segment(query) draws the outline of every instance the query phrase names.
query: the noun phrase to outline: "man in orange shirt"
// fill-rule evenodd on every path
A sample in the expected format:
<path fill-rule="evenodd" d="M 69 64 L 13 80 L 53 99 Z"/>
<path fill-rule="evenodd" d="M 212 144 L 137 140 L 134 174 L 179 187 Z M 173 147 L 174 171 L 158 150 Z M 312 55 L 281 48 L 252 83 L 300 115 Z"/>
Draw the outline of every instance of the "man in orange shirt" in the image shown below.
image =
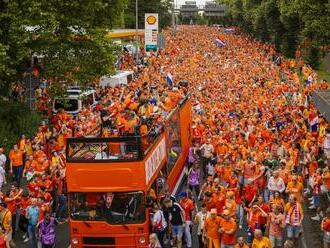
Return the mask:
<path fill-rule="evenodd" d="M 221 218 L 217 216 L 217 211 L 214 207 L 210 212 L 210 217 L 207 218 L 204 224 L 204 237 L 206 237 L 208 244 L 208 248 L 220 248 L 220 235 L 219 230 L 221 223 Z"/>
<path fill-rule="evenodd" d="M 286 190 L 286 193 L 289 194 L 293 194 L 299 203 L 302 199 L 303 187 L 302 183 L 298 182 L 298 180 L 297 176 L 293 176 L 292 179 L 292 181 L 288 183 Z"/>
<path fill-rule="evenodd" d="M 299 201 L 298 202 L 294 194 L 289 195 L 289 201 L 286 205 L 284 211 L 286 220 L 287 228 L 287 236 L 289 239 L 297 241 L 299 237 L 301 230 L 302 223 L 304 216 L 303 210 L 301 205 Z"/>
<path fill-rule="evenodd" d="M 185 231 L 185 236 L 186 244 L 187 248 L 191 248 L 192 246 L 191 228 L 192 224 L 192 220 L 194 219 L 195 211 L 195 205 L 193 201 L 187 197 L 187 193 L 182 191 L 181 196 L 182 197 L 179 203 L 185 213 L 185 228 L 184 233 Z"/>
<path fill-rule="evenodd" d="M 20 182 L 22 177 L 23 171 L 23 152 L 20 150 L 19 150 L 17 145 L 14 145 L 14 148 L 10 151 L 9 155 L 10 163 L 10 171 L 14 176 L 14 180 L 15 180 L 18 187 L 20 187 Z"/>
<path fill-rule="evenodd" d="M 235 219 L 231 217 L 230 212 L 228 209 L 224 210 L 222 215 L 223 219 L 222 219 L 220 224 L 221 226 L 220 230 L 219 230 L 222 236 L 221 237 L 221 248 L 233 248 L 235 243 L 235 236 L 237 228 L 237 225 Z"/>
<path fill-rule="evenodd" d="M 249 248 L 249 247 L 245 242 L 245 241 L 244 237 L 240 236 L 239 238 L 238 236 L 237 243 L 234 247 L 235 248 Z"/>

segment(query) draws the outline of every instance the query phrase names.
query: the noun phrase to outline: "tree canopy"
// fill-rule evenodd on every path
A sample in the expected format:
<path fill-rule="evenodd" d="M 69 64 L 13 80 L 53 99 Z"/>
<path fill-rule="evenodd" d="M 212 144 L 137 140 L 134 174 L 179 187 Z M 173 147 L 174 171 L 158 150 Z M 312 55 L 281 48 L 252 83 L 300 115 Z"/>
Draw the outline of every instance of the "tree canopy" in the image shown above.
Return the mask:
<path fill-rule="evenodd" d="M 171 17 L 171 13 L 173 6 L 173 0 L 138 0 L 138 28 L 144 28 L 144 23 L 145 13 L 159 13 L 159 23 L 160 29 L 170 25 L 172 20 Z M 135 28 L 136 26 L 135 16 L 136 6 L 136 0 L 127 0 L 127 6 L 125 10 L 124 19 L 126 29 L 127 28 Z"/>
<path fill-rule="evenodd" d="M 274 43 L 278 51 L 282 52 L 289 57 L 293 57 L 298 46 L 302 48 L 306 61 L 316 67 L 318 66 L 320 54 L 320 47 L 325 46 L 329 46 L 330 42 L 330 1 L 326 0 L 233 0 L 218 0 L 218 2 L 226 4 L 228 9 L 226 19 L 228 24 L 240 26 L 242 30 L 265 42 L 270 42 Z"/>
<path fill-rule="evenodd" d="M 73 1 L 23 0 L 5 0 L 0 2 L 0 87 L 5 88 L 12 81 L 19 78 L 31 65 L 31 57 L 35 54 L 42 56 L 43 76 L 56 82 L 64 81 L 85 84 L 97 79 L 101 75 L 111 73 L 114 69 L 115 55 L 116 48 L 106 39 L 105 34 L 114 27 L 123 26 L 124 17 L 123 13 L 126 5 L 126 0 L 77 0 Z"/>

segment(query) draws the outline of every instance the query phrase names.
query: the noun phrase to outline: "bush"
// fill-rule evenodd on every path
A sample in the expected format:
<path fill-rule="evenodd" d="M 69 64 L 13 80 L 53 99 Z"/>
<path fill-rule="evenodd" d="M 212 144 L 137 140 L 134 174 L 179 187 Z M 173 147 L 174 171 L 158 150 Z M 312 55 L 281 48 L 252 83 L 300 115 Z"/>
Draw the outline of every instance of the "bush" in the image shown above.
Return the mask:
<path fill-rule="evenodd" d="M 17 143 L 21 134 L 25 134 L 28 137 L 34 136 L 42 119 L 42 118 L 38 113 L 32 112 L 24 105 L 16 102 L 0 101 L 0 146 L 4 147 L 7 154 L 13 145 Z"/>
<path fill-rule="evenodd" d="M 321 61 L 321 54 L 319 46 L 313 45 L 312 46 L 308 48 L 304 57 L 305 60 L 307 64 L 311 65 L 313 69 L 318 69 L 320 65 Z"/>

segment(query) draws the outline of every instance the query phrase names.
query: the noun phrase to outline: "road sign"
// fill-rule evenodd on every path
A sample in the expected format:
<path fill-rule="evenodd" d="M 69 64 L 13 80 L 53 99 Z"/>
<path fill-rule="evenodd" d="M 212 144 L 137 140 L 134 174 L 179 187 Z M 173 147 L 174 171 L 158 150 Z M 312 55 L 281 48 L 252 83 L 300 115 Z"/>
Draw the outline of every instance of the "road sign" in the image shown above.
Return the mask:
<path fill-rule="evenodd" d="M 146 52 L 157 51 L 158 49 L 157 43 L 158 37 L 158 13 L 146 13 L 145 16 L 145 48 Z"/>

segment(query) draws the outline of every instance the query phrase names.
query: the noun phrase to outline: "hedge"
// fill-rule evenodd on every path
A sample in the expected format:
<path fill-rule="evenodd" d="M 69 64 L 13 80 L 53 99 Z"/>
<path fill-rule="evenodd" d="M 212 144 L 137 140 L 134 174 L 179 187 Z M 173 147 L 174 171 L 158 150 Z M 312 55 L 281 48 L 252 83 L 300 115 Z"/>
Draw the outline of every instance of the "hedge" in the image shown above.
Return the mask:
<path fill-rule="evenodd" d="M 5 149 L 5 153 L 8 155 L 9 150 L 17 143 L 21 135 L 24 134 L 28 137 L 31 137 L 35 135 L 39 125 L 40 125 L 42 118 L 39 114 L 30 111 L 29 108 L 21 103 L 9 101 L 0 100 L 0 148 L 1 146 Z"/>

